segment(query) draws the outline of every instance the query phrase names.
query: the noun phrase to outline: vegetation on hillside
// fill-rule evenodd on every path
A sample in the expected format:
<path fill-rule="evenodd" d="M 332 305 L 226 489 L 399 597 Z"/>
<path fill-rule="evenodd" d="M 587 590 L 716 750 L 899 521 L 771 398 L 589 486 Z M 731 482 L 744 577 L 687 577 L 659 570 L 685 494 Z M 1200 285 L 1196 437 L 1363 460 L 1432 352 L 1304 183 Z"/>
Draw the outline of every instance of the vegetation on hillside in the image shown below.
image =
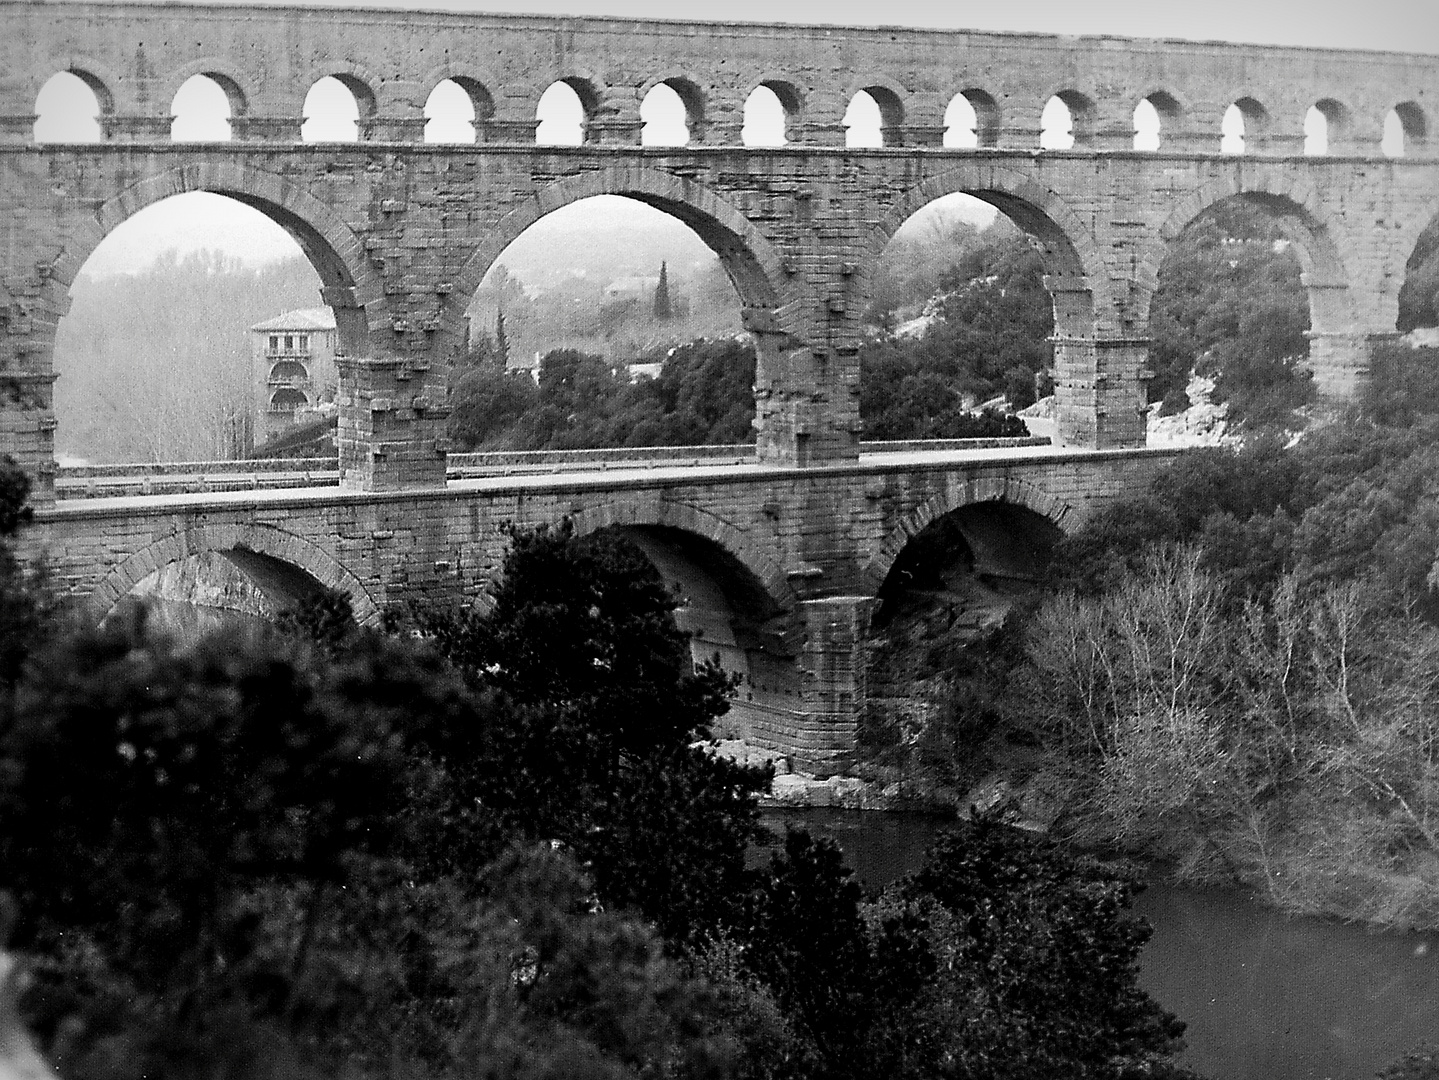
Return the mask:
<path fill-rule="evenodd" d="M 658 377 L 632 380 L 600 356 L 569 350 L 555 350 L 542 359 L 537 383 L 526 371 L 508 371 L 481 353 L 456 372 L 448 431 L 458 449 L 568 449 L 626 446 L 729 444 L 755 441 L 753 395 L 755 360 L 753 345 L 733 338 L 689 343 L 648 359 L 663 364 Z"/>
<path fill-rule="evenodd" d="M 1150 490 L 1101 514 L 1057 547 L 1050 595 L 974 646 L 949 653 L 954 698 L 916 746 L 915 768 L 944 776 L 948 755 L 1009 769 L 1030 807 L 1048 806 L 1054 829 L 1091 847 L 1126 851 L 1186 881 L 1245 881 L 1287 910 L 1332 913 L 1384 924 L 1439 927 L 1439 628 L 1439 351 L 1393 346 L 1380 354 L 1368 399 L 1345 420 L 1312 431 L 1292 449 L 1259 439 L 1242 450 L 1191 451 L 1163 473 Z"/>
<path fill-rule="evenodd" d="M 98 630 L 26 633 L 0 726 L 0 886 L 19 901 L 15 947 L 31 960 L 34 980 L 21 1005 L 63 1077 L 729 1077 L 733 1078 L 1026 1077 L 1037 1060 L 1068 1077 L 1187 1076 L 1168 1064 L 1182 1026 L 1134 987 L 1147 927 L 1129 912 L 1132 879 L 985 820 L 964 825 L 936 849 L 926 870 L 879 898 L 865 899 L 832 845 L 795 832 L 764 868 L 746 864 L 757 830 L 754 794 L 767 778 L 695 747 L 724 706 L 729 679 L 710 665 L 693 668 L 663 583 L 639 553 L 607 537 L 578 538 L 564 525 L 511 535 L 512 550 L 490 610 L 421 607 L 397 616 L 395 634 L 357 629 L 342 597 L 325 593 L 292 614 L 272 636 L 216 637 L 182 649 L 147 632 L 142 619 Z M 36 586 L 23 574 L 6 579 L 0 606 L 10 621 L 44 617 Z"/>

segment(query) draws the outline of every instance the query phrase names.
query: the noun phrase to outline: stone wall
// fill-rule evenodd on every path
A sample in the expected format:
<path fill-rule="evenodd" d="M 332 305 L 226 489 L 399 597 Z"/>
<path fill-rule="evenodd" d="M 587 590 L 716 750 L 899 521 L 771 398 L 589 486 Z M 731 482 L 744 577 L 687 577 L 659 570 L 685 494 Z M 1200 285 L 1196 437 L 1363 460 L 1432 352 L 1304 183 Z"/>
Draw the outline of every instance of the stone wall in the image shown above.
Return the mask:
<path fill-rule="evenodd" d="M 735 558 L 785 614 L 747 658 L 769 688 L 751 704 L 754 727 L 822 769 L 842 758 L 863 689 L 862 638 L 874 595 L 908 540 L 934 518 L 973 501 L 1021 504 L 1063 527 L 1142 484 L 1163 457 L 1142 452 L 1149 304 L 1168 245 L 1209 206 L 1237 197 L 1277 217 L 1300 258 L 1311 307 L 1311 365 L 1322 393 L 1340 399 L 1364 382 L 1372 342 L 1393 332 L 1406 263 L 1422 230 L 1439 216 L 1439 160 L 1434 153 L 1439 70 L 1432 57 L 1219 44 L 907 30 L 260 7 L 0 2 L 0 381 L 0 446 L 32 473 L 39 516 L 26 544 L 51 551 L 59 581 L 103 611 L 150 571 L 202 550 L 253 550 L 351 594 L 362 618 L 416 593 L 479 596 L 504 555 L 497 524 L 574 518 L 580 528 L 664 528 L 690 533 Z M 103 237 L 139 211 L 170 196 L 203 189 L 259 208 L 295 234 L 318 271 L 342 344 L 338 487 L 54 502 L 52 345 L 75 275 Z M 464 343 L 464 308 L 502 249 L 548 212 L 601 193 L 634 198 L 680 218 L 718 254 L 735 285 L 757 352 L 754 460 L 588 476 L 447 476 L 443 374 Z M 957 191 L 988 201 L 1028 232 L 1043 255 L 1054 315 L 1059 453 L 1021 450 L 860 458 L 859 352 L 874 271 L 893 232 L 927 203 Z M 77 74 L 98 94 L 104 139 L 89 145 L 37 145 L 32 138 L 36 94 L 60 70 Z M 231 98 L 231 142 L 171 144 L 169 110 L 176 91 L 193 74 L 209 74 Z M 304 144 L 299 119 L 307 89 L 328 74 L 342 78 L 361 106 L 357 144 Z M 460 80 L 480 116 L 475 145 L 424 145 L 424 100 L 444 78 Z M 586 109 L 583 146 L 535 146 L 535 103 L 555 79 L 574 86 Z M 639 103 L 661 81 L 687 102 L 692 140 L 686 147 L 642 146 Z M 741 146 L 743 101 L 762 83 L 787 103 L 789 144 L 771 149 Z M 845 148 L 842 113 L 861 88 L 877 100 L 887 123 L 883 148 Z M 1072 150 L 1039 150 L 1039 112 L 1052 94 L 1069 102 L 1076 130 Z M 944 108 L 962 92 L 978 114 L 977 147 L 944 147 Z M 1133 150 L 1132 112 L 1146 98 L 1162 115 L 1159 151 Z M 1319 103 L 1332 118 L 1328 155 L 1302 155 L 1304 112 Z M 1246 154 L 1219 154 L 1220 119 L 1231 103 L 1246 112 Z M 1384 158 L 1379 146 L 1385 114 L 1397 107 L 1408 131 L 1404 157 Z"/>
<path fill-rule="evenodd" d="M 482 478 L 452 481 L 446 488 L 367 493 L 337 488 L 212 493 L 66 501 L 41 511 L 23 537 L 23 553 L 47 558 L 56 585 L 87 602 L 98 620 L 141 580 L 177 560 L 210 551 L 250 551 L 298 568 L 319 584 L 348 593 L 361 620 L 376 623 L 384 606 L 418 596 L 480 600 L 505 556 L 504 522 L 530 525 L 570 518 L 581 533 L 607 528 L 654 530 L 692 538 L 695 545 L 730 562 L 735 569 L 702 585 L 730 606 L 710 602 L 711 612 L 763 608 L 751 622 L 710 633 L 712 645 L 725 637 L 746 657 L 752 677 L 746 712 L 758 739 L 816 768 L 834 767 L 849 747 L 862 694 L 863 634 L 875 594 L 907 540 L 936 517 L 975 502 L 1002 502 L 1022 506 L 1063 528 L 1071 528 L 1098 508 L 1142 487 L 1173 452 L 1143 450 L 1091 452 L 1024 447 L 921 453 L 802 469 L 751 464 Z"/>
<path fill-rule="evenodd" d="M 1325 394 L 1341 398 L 1364 380 L 1372 340 L 1392 332 L 1406 262 L 1422 229 L 1439 214 L 1432 115 L 1439 106 L 1439 72 L 1430 57 L 1237 45 L 936 31 L 212 6 L 0 3 L 8 34 L 0 42 L 0 217 L 0 374 L 11 388 L 0 414 L 0 446 L 27 465 L 45 504 L 54 472 L 51 349 L 73 277 L 105 234 L 145 206 L 189 190 L 219 191 L 259 208 L 294 232 L 318 269 L 350 368 L 341 397 L 342 483 L 368 491 L 444 484 L 442 371 L 462 346 L 466 303 L 504 246 L 550 210 L 596 194 L 626 195 L 678 216 L 717 252 L 735 283 L 759 356 L 755 396 L 759 459 L 792 466 L 853 459 L 858 451 L 859 344 L 872 273 L 890 236 L 915 210 L 953 191 L 988 200 L 1029 232 L 1043 252 L 1054 305 L 1059 438 L 1068 445 L 1097 448 L 1141 445 L 1149 302 L 1168 243 L 1197 215 L 1224 198 L 1245 198 L 1276 213 L 1295 242 L 1310 295 L 1315 376 Z M 57 71 L 74 71 L 97 91 L 105 140 L 93 145 L 35 145 L 31 131 L 37 91 Z M 172 145 L 168 113 L 176 89 L 195 73 L 210 74 L 231 96 L 232 142 Z M 361 105 L 359 144 L 303 144 L 298 130 L 305 92 L 322 75 L 341 76 Z M 462 81 L 482 117 L 475 146 L 424 145 L 422 108 L 431 89 L 445 77 Z M 535 147 L 535 102 L 557 78 L 574 85 L 587 109 L 584 146 Z M 641 146 L 640 101 L 660 81 L 673 86 L 690 108 L 691 145 L 675 148 Z M 746 149 L 738 136 L 744 100 L 756 85 L 771 85 L 791 106 L 789 145 Z M 846 149 L 840 119 L 852 94 L 866 88 L 888 118 L 885 147 Z M 1063 94 L 1076 118 L 1073 150 L 1038 150 L 1039 111 L 1052 94 Z M 981 115 L 977 148 L 943 147 L 943 109 L 963 92 Z M 1333 116 L 1329 156 L 1299 155 L 1304 112 L 1318 102 Z M 1146 97 L 1163 115 L 1159 152 L 1134 151 L 1132 111 Z M 1238 101 L 1250 115 L 1245 156 L 1219 155 L 1220 119 Z M 1378 149 L 1385 114 L 1398 105 L 1410 132 L 1404 158 L 1385 159 Z"/>

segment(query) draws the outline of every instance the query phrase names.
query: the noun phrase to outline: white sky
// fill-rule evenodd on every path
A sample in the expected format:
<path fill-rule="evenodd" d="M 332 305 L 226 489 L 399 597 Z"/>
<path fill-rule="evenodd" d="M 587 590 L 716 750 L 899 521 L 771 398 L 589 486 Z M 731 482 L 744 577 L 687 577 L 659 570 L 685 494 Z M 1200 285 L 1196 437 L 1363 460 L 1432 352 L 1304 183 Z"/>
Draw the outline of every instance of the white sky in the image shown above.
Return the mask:
<path fill-rule="evenodd" d="M 1439 0 L 1014 0 L 1008 3 L 938 0 L 727 0 L 722 11 L 725 20 L 921 26 L 1074 34 L 1101 34 L 1439 53 Z M 115 231 L 85 265 L 86 273 L 105 274 L 137 269 L 166 249 L 217 248 L 256 263 L 293 255 L 297 250 L 289 237 L 259 214 L 222 197 L 194 194 L 167 201 L 138 214 Z M 427 0 L 423 1 L 309 0 L 312 6 L 373 7 L 666 18 L 696 11 L 672 0 L 519 0 L 483 4 L 470 0 Z M 326 98 L 321 87 L 306 105 L 306 138 L 353 139 L 353 103 L 344 91 Z M 75 139 L 90 120 L 66 100 L 56 118 L 37 124 L 37 139 Z M 214 112 L 192 124 L 178 98 L 174 138 L 203 140 L 224 137 L 227 126 Z M 656 105 L 644 141 L 660 144 L 684 141 L 683 128 Z M 573 135 L 564 131 L 564 102 L 543 109 L 540 141 L 572 141 Z M 441 140 L 471 141 L 463 116 L 448 121 L 437 119 L 430 135 Z M 210 109 L 223 108 L 223 94 L 201 80 L 193 87 L 196 106 L 203 115 L 208 91 Z M 756 142 L 778 142 L 778 133 L 760 120 L 752 131 Z M 855 129 L 854 145 L 872 145 L 875 136 Z M 609 199 L 611 213 L 626 203 Z"/>

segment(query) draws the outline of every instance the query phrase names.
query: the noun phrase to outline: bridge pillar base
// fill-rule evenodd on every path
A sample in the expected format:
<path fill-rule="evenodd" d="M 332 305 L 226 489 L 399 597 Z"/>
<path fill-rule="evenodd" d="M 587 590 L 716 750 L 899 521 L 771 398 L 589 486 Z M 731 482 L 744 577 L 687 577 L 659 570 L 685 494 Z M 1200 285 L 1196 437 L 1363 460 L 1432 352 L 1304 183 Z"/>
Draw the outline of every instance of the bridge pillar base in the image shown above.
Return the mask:
<path fill-rule="evenodd" d="M 57 377 L 54 373 L 12 372 L 0 376 L 0 383 L 9 398 L 8 407 L 0 410 L 0 452 L 13 458 L 31 480 L 31 489 L 26 502 L 33 508 L 48 508 L 55 502 L 55 479 L 57 467 L 54 457 L 54 434 L 56 423 L 53 407 L 53 385 Z"/>
<path fill-rule="evenodd" d="M 1376 347 L 1401 336 L 1396 332 L 1371 333 L 1362 331 L 1337 332 L 1309 331 L 1309 367 L 1312 372 L 1316 395 L 1322 404 L 1339 405 L 1356 400 L 1369 382 L 1371 354 Z"/>
<path fill-rule="evenodd" d="M 343 356 L 335 358 L 339 375 L 339 422 L 338 433 L 341 486 L 352 490 L 377 491 L 444 486 L 447 446 L 444 436 L 445 407 L 427 397 L 424 375 L 410 358 L 369 359 Z"/>
<path fill-rule="evenodd" d="M 768 340 L 772 335 L 756 333 L 757 366 L 755 387 L 757 443 L 756 459 L 770 464 L 797 467 L 856 460 L 858 455 L 861 426 L 858 414 L 858 349 L 787 349 Z"/>
<path fill-rule="evenodd" d="M 802 601 L 797 606 L 805 631 L 805 642 L 799 662 L 801 667 L 803 709 L 794 715 L 790 753 L 796 769 L 826 777 L 842 771 L 849 764 L 855 748 L 859 718 L 864 700 L 863 684 L 865 637 L 875 602 L 871 597 L 846 596 Z"/>
<path fill-rule="evenodd" d="M 1142 387 L 1148 355 L 1148 339 L 1110 338 L 1076 338 L 1058 334 L 1054 337 L 1057 440 L 1060 445 L 1094 449 L 1112 449 L 1145 445 L 1146 438 L 1145 399 Z"/>

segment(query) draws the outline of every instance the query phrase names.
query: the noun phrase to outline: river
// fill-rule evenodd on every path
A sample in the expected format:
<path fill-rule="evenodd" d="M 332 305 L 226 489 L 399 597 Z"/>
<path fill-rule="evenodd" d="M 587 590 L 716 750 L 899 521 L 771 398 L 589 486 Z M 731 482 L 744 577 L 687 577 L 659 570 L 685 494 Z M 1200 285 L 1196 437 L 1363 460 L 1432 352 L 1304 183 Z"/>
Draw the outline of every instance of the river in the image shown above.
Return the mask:
<path fill-rule="evenodd" d="M 1326 919 L 1285 917 L 1237 890 L 1200 890 L 1153 886 L 1135 904 L 1156 928 L 1141 960 L 1140 986 L 1187 1023 L 1187 1048 L 1178 1059 L 1211 1080 L 1365 1080 L 1426 1039 L 1439 1046 L 1439 934 L 1376 933 Z M 920 867 L 925 850 L 943 823 L 918 816 L 835 810 L 773 810 L 765 815 L 771 827 L 789 820 L 837 840 L 860 879 L 877 887 Z"/>

